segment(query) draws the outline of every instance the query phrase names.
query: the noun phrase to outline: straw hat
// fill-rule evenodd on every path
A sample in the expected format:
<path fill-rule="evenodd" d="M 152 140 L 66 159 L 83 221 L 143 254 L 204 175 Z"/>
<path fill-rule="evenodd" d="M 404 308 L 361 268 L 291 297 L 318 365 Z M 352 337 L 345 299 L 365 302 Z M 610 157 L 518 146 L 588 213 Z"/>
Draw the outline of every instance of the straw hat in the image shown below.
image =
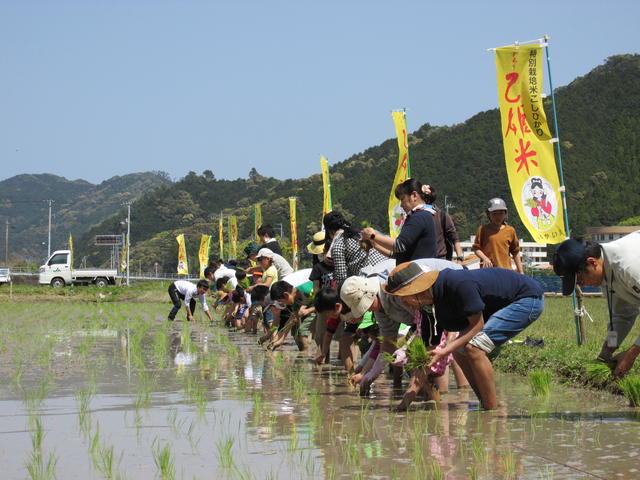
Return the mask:
<path fill-rule="evenodd" d="M 418 264 L 411 262 L 405 262 L 395 267 L 388 276 L 387 283 L 381 287 L 387 294 L 401 296 L 413 295 L 424 291 L 428 289 L 434 284 L 438 277 L 440 271 L 431 271 L 425 272 Z"/>
<path fill-rule="evenodd" d="M 368 278 L 353 276 L 347 278 L 344 282 L 340 290 L 340 297 L 349 307 L 354 318 L 361 318 L 369 309 L 373 303 L 380 289 L 380 284 L 377 278 Z"/>
<path fill-rule="evenodd" d="M 324 250 L 325 238 L 325 231 L 321 231 L 314 234 L 312 238 L 312 242 L 307 245 L 307 249 L 311 254 L 318 255 L 322 254 Z"/>

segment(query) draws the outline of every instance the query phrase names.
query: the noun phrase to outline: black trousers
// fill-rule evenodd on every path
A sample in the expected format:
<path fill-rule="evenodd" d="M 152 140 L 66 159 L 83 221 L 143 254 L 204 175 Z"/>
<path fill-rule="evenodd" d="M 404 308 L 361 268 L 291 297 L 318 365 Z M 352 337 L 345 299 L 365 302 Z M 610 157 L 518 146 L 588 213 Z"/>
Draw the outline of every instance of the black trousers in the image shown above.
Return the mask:
<path fill-rule="evenodd" d="M 181 307 L 184 300 L 185 296 L 178 291 L 175 285 L 175 283 L 171 283 L 168 289 L 168 293 L 173 304 L 173 307 L 170 312 L 168 316 L 169 320 L 174 320 Z M 190 301 L 190 305 L 191 313 L 194 314 L 196 303 L 196 301 L 193 297 Z"/>

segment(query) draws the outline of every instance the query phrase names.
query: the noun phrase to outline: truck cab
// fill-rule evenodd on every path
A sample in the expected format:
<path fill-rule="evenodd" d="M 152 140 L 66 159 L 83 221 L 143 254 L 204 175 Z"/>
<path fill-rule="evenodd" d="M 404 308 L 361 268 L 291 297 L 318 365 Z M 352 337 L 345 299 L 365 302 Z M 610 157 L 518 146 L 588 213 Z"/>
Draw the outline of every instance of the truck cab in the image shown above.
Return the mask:
<path fill-rule="evenodd" d="M 70 256 L 70 250 L 57 250 L 48 258 L 44 265 L 41 266 L 39 270 L 39 284 L 49 284 L 54 287 L 61 287 L 72 283 L 71 277 Z"/>

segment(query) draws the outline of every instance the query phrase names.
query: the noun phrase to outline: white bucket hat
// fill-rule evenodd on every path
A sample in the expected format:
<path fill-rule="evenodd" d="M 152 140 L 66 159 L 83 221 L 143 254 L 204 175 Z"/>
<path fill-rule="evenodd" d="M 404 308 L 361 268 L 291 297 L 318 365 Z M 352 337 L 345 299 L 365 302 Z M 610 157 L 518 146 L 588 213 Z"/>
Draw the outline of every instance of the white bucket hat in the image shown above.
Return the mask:
<path fill-rule="evenodd" d="M 263 258 L 261 257 L 269 258 L 273 258 L 274 254 L 270 249 L 266 248 L 261 248 L 256 256 L 256 259 Z"/>
<path fill-rule="evenodd" d="M 376 296 L 380 290 L 380 284 L 378 278 L 368 278 L 353 276 L 346 279 L 341 288 L 340 293 L 340 297 L 349 307 L 354 318 L 361 318 L 369 309 L 373 303 Z"/>

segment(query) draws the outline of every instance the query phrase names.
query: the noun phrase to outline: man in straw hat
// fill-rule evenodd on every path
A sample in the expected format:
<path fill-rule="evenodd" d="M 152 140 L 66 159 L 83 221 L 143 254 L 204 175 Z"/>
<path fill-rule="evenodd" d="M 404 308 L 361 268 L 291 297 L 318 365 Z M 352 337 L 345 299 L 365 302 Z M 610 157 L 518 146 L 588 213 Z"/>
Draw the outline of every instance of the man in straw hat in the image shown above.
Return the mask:
<path fill-rule="evenodd" d="M 361 277 L 353 276 L 346 279 L 340 290 L 340 297 L 351 310 L 353 318 L 359 319 L 368 311 L 374 312 L 374 317 L 379 326 L 383 341 L 381 351 L 392 354 L 396 349 L 396 342 L 399 329 L 401 324 L 410 325 L 415 321 L 414 309 L 404 304 L 400 297 L 387 294 L 381 287 L 387 280 L 387 275 L 392 269 L 389 265 L 389 261 L 385 261 L 367 270 L 367 277 Z M 428 258 L 416 260 L 414 264 L 422 271 L 440 270 L 449 268 L 454 269 L 462 269 L 461 265 L 441 259 Z M 373 368 L 360 379 L 360 395 L 366 395 L 372 382 L 379 376 L 386 364 L 382 354 L 380 355 Z M 401 369 L 395 369 L 396 382 L 400 380 Z"/>
<path fill-rule="evenodd" d="M 432 304 L 436 321 L 447 331 L 461 333 L 459 337 L 444 347 L 431 351 L 431 366 L 447 355 L 453 354 L 479 399 L 483 408 L 490 410 L 497 408 L 497 402 L 493 368 L 487 354 L 522 331 L 540 316 L 544 306 L 543 291 L 539 283 L 528 277 L 506 269 L 494 268 L 455 271 L 450 270 L 423 272 L 411 264 L 402 264 L 392 271 L 383 289 L 386 294 L 400 298 L 407 308 L 416 309 Z"/>

